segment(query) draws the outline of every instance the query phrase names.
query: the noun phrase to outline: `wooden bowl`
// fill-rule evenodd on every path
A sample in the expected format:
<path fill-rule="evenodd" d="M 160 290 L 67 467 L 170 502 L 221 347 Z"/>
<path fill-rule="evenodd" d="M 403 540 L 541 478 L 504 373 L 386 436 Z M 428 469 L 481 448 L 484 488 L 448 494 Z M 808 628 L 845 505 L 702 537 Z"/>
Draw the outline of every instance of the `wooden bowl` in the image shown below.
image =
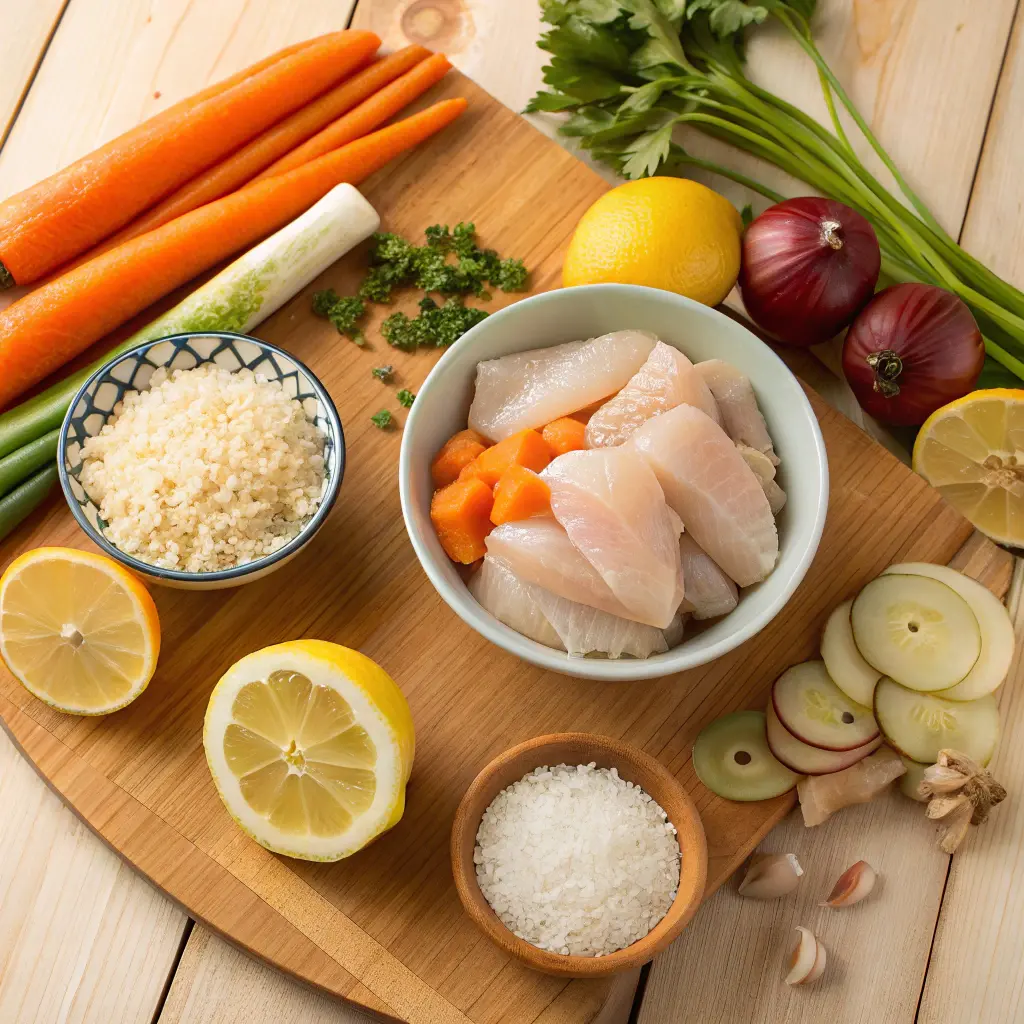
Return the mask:
<path fill-rule="evenodd" d="M 651 960 L 679 935 L 700 904 L 705 887 L 707 868 L 707 845 L 699 813 L 683 786 L 661 763 L 634 746 L 611 738 L 584 733 L 562 733 L 533 738 L 500 754 L 479 773 L 466 792 L 456 812 L 451 839 L 452 866 L 457 892 L 468 915 L 502 950 L 534 969 L 552 975 L 591 978 L 633 969 Z M 540 766 L 589 764 L 593 761 L 600 768 L 616 768 L 620 776 L 645 790 L 664 810 L 677 831 L 682 853 L 679 892 L 664 918 L 642 939 L 609 955 L 595 957 L 556 954 L 537 947 L 518 937 L 499 920 L 479 889 L 473 857 L 477 833 L 484 812 L 499 792 Z"/>

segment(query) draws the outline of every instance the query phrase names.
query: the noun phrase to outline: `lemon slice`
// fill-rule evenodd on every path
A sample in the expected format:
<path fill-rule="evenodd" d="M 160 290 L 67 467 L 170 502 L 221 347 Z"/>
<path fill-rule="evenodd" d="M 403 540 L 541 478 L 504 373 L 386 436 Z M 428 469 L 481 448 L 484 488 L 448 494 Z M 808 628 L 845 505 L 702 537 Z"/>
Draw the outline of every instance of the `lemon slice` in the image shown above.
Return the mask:
<path fill-rule="evenodd" d="M 920 430 L 913 450 L 913 468 L 941 492 L 945 499 L 980 530 L 995 541 L 1013 546 L 1024 546 L 1024 389 L 991 389 L 973 392 L 939 409 L 928 418 Z"/>
<path fill-rule="evenodd" d="M 160 646 L 160 627 L 156 606 L 141 581 L 107 557 L 72 549 L 45 547 L 29 551 L 12 562 L 0 580 L 0 655 L 11 672 L 32 694 L 60 711 L 81 715 L 104 715 L 126 706 L 145 689 L 155 670 Z"/>
<path fill-rule="evenodd" d="M 257 842 L 273 852 L 305 860 L 334 861 L 351 855 L 398 822 L 404 810 L 405 789 L 414 756 L 414 730 L 409 707 L 396 683 L 368 657 L 344 647 L 323 641 L 303 640 L 267 647 L 236 662 L 218 682 L 211 695 L 205 719 L 204 744 L 211 774 L 231 817 Z"/>

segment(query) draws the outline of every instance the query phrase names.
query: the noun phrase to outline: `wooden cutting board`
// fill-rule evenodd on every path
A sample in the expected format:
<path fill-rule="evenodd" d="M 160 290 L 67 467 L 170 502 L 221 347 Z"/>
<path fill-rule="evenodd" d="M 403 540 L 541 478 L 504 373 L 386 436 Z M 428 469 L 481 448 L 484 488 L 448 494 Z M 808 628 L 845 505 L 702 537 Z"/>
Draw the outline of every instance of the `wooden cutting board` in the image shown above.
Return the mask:
<path fill-rule="evenodd" d="M 359 252 L 332 269 L 255 333 L 295 351 L 319 374 L 339 405 L 348 444 L 348 464 L 340 501 L 310 551 L 268 579 L 235 590 L 205 593 L 157 590 L 164 643 L 159 670 L 146 692 L 130 708 L 104 719 L 78 719 L 56 713 L 30 696 L 6 673 L 0 674 L 0 718 L 45 779 L 102 838 L 196 917 L 257 955 L 300 978 L 382 1015 L 422 1024 L 443 1022 L 585 1024 L 602 1008 L 609 982 L 568 982 L 529 972 L 496 950 L 461 913 L 449 870 L 448 837 L 455 806 L 475 773 L 501 749 L 547 731 L 587 730 L 619 737 L 642 746 L 680 776 L 701 808 L 710 848 L 709 891 L 713 891 L 792 805 L 792 796 L 749 806 L 723 802 L 698 784 L 690 766 L 691 741 L 706 721 L 735 708 L 763 706 L 769 685 L 786 666 L 813 656 L 827 611 L 897 558 L 948 562 L 973 532 L 919 477 L 813 395 L 829 454 L 833 493 L 822 547 L 804 583 L 778 618 L 758 636 L 711 666 L 659 681 L 616 685 L 569 679 L 521 663 L 474 634 L 442 604 L 417 564 L 402 525 L 396 479 L 399 433 L 376 430 L 368 417 L 384 406 L 397 412 L 396 387 L 418 388 L 437 355 L 398 353 L 379 341 L 361 351 L 310 313 L 310 293 L 318 286 L 352 290 L 365 260 Z M 403 822 L 370 847 L 338 865 L 310 865 L 273 856 L 242 835 L 224 809 L 210 780 L 200 739 L 209 690 L 230 663 L 259 647 L 299 637 L 316 637 L 356 647 L 382 664 L 403 687 L 417 726 L 417 754 Z M 454 73 L 435 95 L 466 95 L 472 103 L 462 122 L 365 185 L 387 228 L 414 237 L 431 223 L 474 220 L 484 243 L 527 260 L 536 292 L 558 286 L 563 249 L 580 214 L 609 186 L 594 173 L 466 79 Z M 33 546 L 87 544 L 58 499 L 0 549 L 0 565 Z M 970 572 L 1005 590 L 1005 555 L 977 537 L 971 542 Z M 372 366 L 395 363 L 396 383 L 386 387 L 370 376 Z"/>

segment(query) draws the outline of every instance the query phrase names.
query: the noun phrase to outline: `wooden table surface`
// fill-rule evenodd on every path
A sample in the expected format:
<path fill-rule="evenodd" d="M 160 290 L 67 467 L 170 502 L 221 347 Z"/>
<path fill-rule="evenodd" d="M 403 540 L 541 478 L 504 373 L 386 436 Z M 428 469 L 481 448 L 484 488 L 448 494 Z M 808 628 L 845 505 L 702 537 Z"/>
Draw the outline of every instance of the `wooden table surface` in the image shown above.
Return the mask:
<path fill-rule="evenodd" d="M 635 978 L 626 978 L 601 1024 L 624 1024 L 631 1015 L 642 1024 L 854 1024 L 1013 1024 L 1024 1019 L 1024 743 L 1003 742 L 992 768 L 1011 796 L 952 860 L 939 852 L 920 808 L 895 794 L 808 831 L 792 817 L 767 837 L 763 849 L 796 852 L 808 873 L 797 897 L 766 904 L 739 898 L 728 884 L 704 907 L 686 932 L 647 972 L 634 1000 Z M 351 23 L 375 29 L 391 48 L 414 40 L 447 52 L 459 67 L 513 109 L 521 109 L 540 81 L 539 12 L 531 0 L 0 0 L 0 197 L 15 192 L 181 97 L 293 41 Z M 228 946 L 143 882 L 65 809 L 0 733 L 0 1023 L 353 1024 L 364 1017 L 301 987 Z M 818 44 L 890 152 L 947 229 L 997 272 L 1024 287 L 1024 17 L 1014 0 L 819 0 Z M 775 32 L 760 32 L 749 49 L 753 77 L 817 114 L 823 114 L 811 68 Z M 812 926 L 829 947 L 830 969 L 822 985 L 805 993 L 780 983 L 793 925 Z M 879 868 L 883 881 L 870 901 L 843 913 L 818 909 L 819 895 L 846 866 L 863 857 Z M 860 417 L 847 388 L 833 374 L 835 351 L 826 345 L 806 377 L 828 400 L 892 446 L 892 440 Z M 1024 736 L 1024 668 L 1020 654 L 1000 698 L 1006 736 Z M 1018 562 L 1009 601 L 1024 647 L 1024 562 Z M 762 168 L 763 179 L 792 195 L 803 190 Z M 736 188 L 713 182 L 739 203 L 748 201 Z"/>

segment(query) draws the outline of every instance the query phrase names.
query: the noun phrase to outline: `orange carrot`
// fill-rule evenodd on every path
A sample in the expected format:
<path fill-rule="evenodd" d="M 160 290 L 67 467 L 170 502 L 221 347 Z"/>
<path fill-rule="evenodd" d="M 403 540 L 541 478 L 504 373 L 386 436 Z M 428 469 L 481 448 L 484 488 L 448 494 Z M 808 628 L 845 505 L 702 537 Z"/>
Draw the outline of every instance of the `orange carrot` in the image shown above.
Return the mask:
<path fill-rule="evenodd" d="M 542 430 L 542 436 L 554 456 L 562 455 L 570 451 L 586 449 L 585 435 L 586 429 L 585 423 L 571 417 L 562 417 L 547 424 Z"/>
<path fill-rule="evenodd" d="M 441 545 L 453 562 L 469 564 L 482 557 L 486 551 L 484 539 L 494 527 L 489 518 L 493 502 L 491 490 L 480 480 L 473 479 L 465 481 L 457 481 L 435 492 L 431 502 L 431 519 Z"/>
<path fill-rule="evenodd" d="M 380 43 L 379 38 L 368 31 L 344 31 L 320 38 L 226 88 L 185 101 L 137 127 L 47 179 L 0 204 L 0 281 L 30 284 L 102 240 L 158 200 L 368 62 Z"/>
<path fill-rule="evenodd" d="M 433 54 L 372 96 L 353 110 L 265 169 L 255 180 L 262 180 L 294 169 L 379 127 L 441 79 L 452 66 L 443 54 Z"/>
<path fill-rule="evenodd" d="M 209 170 L 199 175 L 118 232 L 73 262 L 78 265 L 132 238 L 137 237 L 205 204 L 230 193 L 256 179 L 260 172 L 313 136 L 332 121 L 353 108 L 431 56 L 430 51 L 420 45 L 411 45 L 374 63 L 277 124 Z M 379 125 L 374 124 L 359 134 L 363 135 Z"/>
<path fill-rule="evenodd" d="M 466 108 L 466 100 L 451 98 L 284 175 L 245 188 L 126 243 L 36 289 L 0 313 L 0 407 L 153 302 L 216 264 L 287 224 L 342 182 L 358 184 L 390 161 L 446 126 Z"/>
<path fill-rule="evenodd" d="M 513 464 L 506 470 L 494 488 L 494 502 L 490 515 L 491 523 L 497 526 L 507 522 L 517 521 L 551 513 L 550 498 L 551 494 L 549 485 L 537 474 L 521 465 Z"/>
<path fill-rule="evenodd" d="M 435 488 L 441 488 L 455 481 L 464 467 L 484 451 L 487 446 L 485 439 L 475 431 L 467 429 L 454 434 L 440 449 L 431 466 L 432 478 Z"/>
<path fill-rule="evenodd" d="M 552 458 L 550 449 L 541 436 L 536 431 L 527 429 L 509 437 L 481 453 L 460 475 L 461 480 L 476 478 L 481 480 L 488 486 L 493 488 L 509 466 L 516 464 L 538 472 L 546 467 Z"/>

